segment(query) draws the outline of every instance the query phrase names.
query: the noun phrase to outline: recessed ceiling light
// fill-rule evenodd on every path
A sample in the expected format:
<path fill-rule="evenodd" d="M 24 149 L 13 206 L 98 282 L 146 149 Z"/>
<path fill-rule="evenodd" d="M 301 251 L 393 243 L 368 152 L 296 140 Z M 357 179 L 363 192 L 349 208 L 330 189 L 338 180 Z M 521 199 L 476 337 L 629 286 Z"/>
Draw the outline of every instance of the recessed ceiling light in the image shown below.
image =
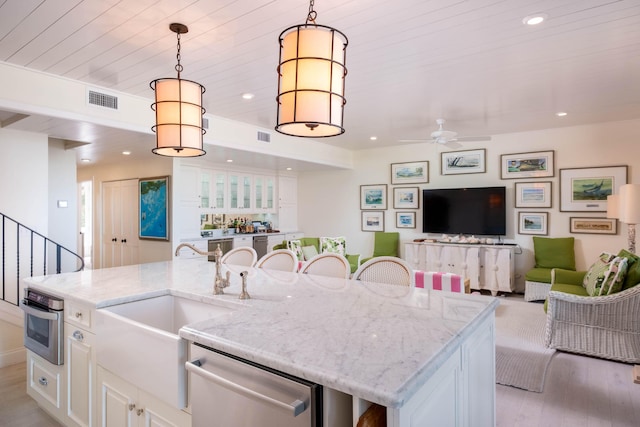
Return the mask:
<path fill-rule="evenodd" d="M 254 98 L 254 94 L 250 93 L 244 93 L 243 95 L 242 93 L 242 98 L 246 100 L 249 100 Z"/>
<path fill-rule="evenodd" d="M 227 159 L 226 162 L 228 163 L 232 163 L 233 161 L 233 159 Z"/>
<path fill-rule="evenodd" d="M 557 111 L 556 116 L 561 117 L 567 116 L 568 113 L 563 111 L 559 112 L 558 113 Z"/>
<path fill-rule="evenodd" d="M 122 154 L 125 155 L 130 155 L 131 153 L 131 151 L 123 151 Z"/>
<path fill-rule="evenodd" d="M 82 157 L 81 162 L 83 162 L 87 163 L 91 161 L 91 160 L 87 158 L 83 158 Z"/>
<path fill-rule="evenodd" d="M 371 135 L 370 140 L 374 141 L 377 140 L 377 137 L 375 136 L 372 136 Z"/>
<path fill-rule="evenodd" d="M 287 171 L 291 171 L 293 169 L 291 167 L 287 167 L 286 169 Z"/>
<path fill-rule="evenodd" d="M 548 18 L 548 15 L 544 14 L 537 14 L 533 15 L 530 15 L 524 18 L 523 21 L 524 24 L 532 26 L 540 24 Z"/>

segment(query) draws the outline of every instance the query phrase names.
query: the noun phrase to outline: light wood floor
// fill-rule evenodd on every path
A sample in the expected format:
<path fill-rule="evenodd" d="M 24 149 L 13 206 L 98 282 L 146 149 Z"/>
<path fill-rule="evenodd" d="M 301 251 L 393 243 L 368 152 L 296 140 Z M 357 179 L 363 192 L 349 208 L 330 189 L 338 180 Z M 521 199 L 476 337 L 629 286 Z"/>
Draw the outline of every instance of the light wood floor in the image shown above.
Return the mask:
<path fill-rule="evenodd" d="M 0 369 L 0 427 L 61 427 L 58 423 L 44 411 L 39 408 L 34 400 L 26 394 L 26 362 L 6 367 Z"/>
<path fill-rule="evenodd" d="M 496 398 L 497 427 L 640 427 L 640 385 L 632 382 L 631 365 L 565 353 L 557 352 L 551 363 L 543 393 L 530 392 L 506 386 L 497 385 Z M 26 394 L 26 363 L 0 368 L 0 427 L 61 427 L 52 418 L 38 407 L 34 400 Z"/>

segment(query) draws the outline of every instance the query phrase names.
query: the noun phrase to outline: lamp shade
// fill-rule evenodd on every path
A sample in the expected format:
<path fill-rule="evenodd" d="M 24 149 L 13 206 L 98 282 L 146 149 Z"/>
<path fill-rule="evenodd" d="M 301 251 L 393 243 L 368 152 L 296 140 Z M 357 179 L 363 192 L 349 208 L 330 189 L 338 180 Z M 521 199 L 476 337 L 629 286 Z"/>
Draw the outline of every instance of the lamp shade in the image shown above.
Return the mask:
<path fill-rule="evenodd" d="M 613 219 L 620 219 L 620 208 L 619 203 L 620 205 L 619 195 L 608 195 L 607 198 L 607 213 L 605 217 Z"/>
<path fill-rule="evenodd" d="M 345 67 L 347 39 L 343 33 L 330 27 L 312 24 L 305 24 L 288 28 L 280 34 L 280 57 L 278 69 L 279 76 L 277 101 L 278 105 L 276 131 L 288 135 L 304 137 L 329 137 L 344 134 L 343 121 L 343 112 L 346 101 L 344 96 L 345 78 L 347 72 Z"/>
<path fill-rule="evenodd" d="M 203 144 L 203 136 L 205 132 L 202 126 L 202 117 L 204 113 L 202 106 L 202 95 L 205 91 L 203 86 L 195 82 L 178 78 L 163 78 L 151 81 L 151 86 L 155 93 L 155 102 L 152 106 L 156 113 L 156 125 L 151 128 L 156 134 L 156 148 L 151 151 L 157 154 L 175 157 L 192 157 L 204 155 Z"/>
<path fill-rule="evenodd" d="M 619 191 L 620 203 L 620 221 L 629 224 L 640 224 L 640 184 L 627 184 L 621 186 Z"/>

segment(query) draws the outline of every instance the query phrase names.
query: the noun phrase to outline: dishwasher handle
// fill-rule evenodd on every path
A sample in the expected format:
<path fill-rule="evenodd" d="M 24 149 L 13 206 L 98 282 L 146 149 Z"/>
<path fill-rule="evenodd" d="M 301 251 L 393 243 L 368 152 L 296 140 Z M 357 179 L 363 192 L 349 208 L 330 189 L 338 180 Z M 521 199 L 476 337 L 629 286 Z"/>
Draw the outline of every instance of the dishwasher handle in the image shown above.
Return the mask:
<path fill-rule="evenodd" d="M 290 404 L 283 402 L 250 389 L 235 383 L 213 373 L 201 368 L 201 362 L 197 359 L 191 362 L 187 361 L 185 364 L 185 368 L 189 371 L 206 379 L 235 392 L 245 396 L 256 400 L 260 400 L 291 413 L 295 417 L 304 412 L 306 408 L 304 402 L 298 399 Z"/>

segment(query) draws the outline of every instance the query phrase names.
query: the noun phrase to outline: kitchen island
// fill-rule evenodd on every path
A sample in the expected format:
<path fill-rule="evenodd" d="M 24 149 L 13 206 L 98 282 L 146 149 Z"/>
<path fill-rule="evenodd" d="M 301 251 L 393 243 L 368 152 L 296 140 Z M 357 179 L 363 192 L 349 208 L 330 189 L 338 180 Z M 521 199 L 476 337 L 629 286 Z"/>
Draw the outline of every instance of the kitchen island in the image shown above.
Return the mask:
<path fill-rule="evenodd" d="M 387 426 L 424 425 L 426 419 L 435 425 L 470 425 L 487 426 L 495 424 L 495 348 L 494 311 L 499 302 L 491 297 L 452 294 L 388 285 L 232 266 L 223 267 L 231 272 L 231 283 L 223 295 L 212 296 L 215 265 L 197 258 L 25 279 L 28 286 L 65 298 L 65 307 L 79 305 L 93 310 L 169 294 L 197 300 L 214 301 L 232 308 L 230 313 L 183 326 L 178 333 L 182 339 L 222 351 L 245 360 L 319 384 L 351 400 L 350 413 L 331 419 L 331 414 L 325 415 L 325 425 L 356 425 L 359 416 L 372 402 L 387 407 Z M 248 271 L 248 290 L 252 299 L 239 301 L 241 282 L 239 272 Z"/>

